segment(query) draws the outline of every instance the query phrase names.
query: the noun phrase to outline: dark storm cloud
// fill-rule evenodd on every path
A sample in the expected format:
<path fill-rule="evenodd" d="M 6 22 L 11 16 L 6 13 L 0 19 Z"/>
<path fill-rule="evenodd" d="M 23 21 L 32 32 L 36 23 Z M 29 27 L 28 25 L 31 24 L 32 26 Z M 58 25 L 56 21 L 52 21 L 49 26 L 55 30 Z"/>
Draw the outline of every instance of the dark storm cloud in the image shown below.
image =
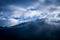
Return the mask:
<path fill-rule="evenodd" d="M 47 5 L 53 4 L 56 5 L 60 5 L 60 0 L 44 0 L 46 1 L 42 4 Z"/>
<path fill-rule="evenodd" d="M 33 4 L 31 3 L 38 1 L 36 0 L 0 0 L 0 6 L 2 6 L 12 4 L 17 4 L 22 5 L 26 5 Z"/>
<path fill-rule="evenodd" d="M 37 0 L 0 0 L 0 12 L 4 10 L 5 9 L 6 11 L 6 7 L 9 5 L 14 5 L 21 6 L 25 7 L 31 5 L 35 2 L 37 2 Z M 7 9 L 8 9 L 8 8 L 7 7 Z"/>
<path fill-rule="evenodd" d="M 15 5 L 19 5 L 22 6 L 20 5 L 25 6 L 30 5 L 34 3 L 34 2 L 38 2 L 38 0 L 0 0 L 0 7 L 3 6 L 14 4 Z M 47 5 L 48 5 L 53 3 L 59 5 L 60 4 L 60 0 L 44 0 L 46 1 L 42 4 Z"/>
<path fill-rule="evenodd" d="M 8 5 L 13 5 L 24 6 L 25 7 L 31 5 L 36 2 L 38 2 L 38 0 L 0 0 L 0 11 L 4 10 L 2 8 Z M 60 0 L 45 0 L 44 3 L 41 4 L 47 5 L 52 4 L 59 5 L 60 4 Z"/>

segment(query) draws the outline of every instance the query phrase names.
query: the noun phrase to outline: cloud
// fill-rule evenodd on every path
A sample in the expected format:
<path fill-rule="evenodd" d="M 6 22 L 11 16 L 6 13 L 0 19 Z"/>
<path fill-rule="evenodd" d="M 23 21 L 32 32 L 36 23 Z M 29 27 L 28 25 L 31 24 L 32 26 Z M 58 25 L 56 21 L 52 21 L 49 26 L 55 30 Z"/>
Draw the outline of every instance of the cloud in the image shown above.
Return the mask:
<path fill-rule="evenodd" d="M 56 1 L 48 0 L 38 0 L 38 1 L 26 7 L 23 7 L 19 6 L 21 5 L 17 6 L 13 4 L 2 7 L 3 10 L 0 12 L 0 19 L 5 20 L 9 20 L 6 22 L 10 25 L 16 25 L 16 24 L 30 21 L 38 19 L 41 19 L 46 18 L 45 23 L 50 24 L 56 25 L 60 24 L 60 22 L 57 21 L 60 21 L 60 17 L 57 16 L 60 14 L 60 5 L 56 6 L 55 3 L 58 3 Z M 49 2 L 49 5 L 46 4 Z M 51 3 L 52 1 L 52 5 Z M 13 2 L 13 1 L 12 0 L 12 2 Z M 23 0 L 23 2 L 24 2 L 24 1 Z M 28 1 L 27 0 L 27 2 L 28 2 Z M 32 2 L 33 2 L 33 1 L 32 0 Z M 3 16 L 3 14 L 4 14 L 4 15 Z"/>
<path fill-rule="evenodd" d="M 45 21 L 45 23 L 51 24 L 52 23 L 52 24 L 59 24 L 60 23 L 52 22 L 52 21 L 57 21 L 60 20 L 57 16 L 60 13 L 59 11 L 60 11 L 59 7 L 60 8 L 60 6 L 50 5 L 50 6 L 45 7 L 40 10 L 40 9 L 37 9 L 37 10 L 31 10 L 31 8 L 33 9 L 33 8 L 35 8 L 34 6 L 33 8 L 30 6 L 30 7 L 28 7 L 27 9 L 21 8 L 21 9 L 18 7 L 17 6 L 14 6 L 14 7 L 17 7 L 16 9 L 18 10 L 15 11 L 15 9 L 12 16 L 14 17 L 22 18 L 23 23 L 25 19 L 27 23 L 27 18 L 29 18 L 30 21 L 32 21 L 34 19 L 34 16 L 37 16 L 35 17 L 37 19 L 47 18 L 47 20 Z M 56 8 L 53 10 L 53 8 Z M 53 10 L 53 11 L 50 11 L 50 10 Z M 16 11 L 18 11 L 16 12 Z M 37 6 L 38 7 L 38 6 Z M 52 8 L 52 9 L 51 8 Z M 19 10 L 20 9 L 20 10 Z M 14 16 L 13 15 L 14 15 Z M 53 19 L 54 18 L 54 19 Z M 31 19 L 31 20 L 30 20 Z"/>
<path fill-rule="evenodd" d="M 31 5 L 33 3 L 37 1 L 38 0 L 0 0 L 0 6 L 5 6 L 10 5 L 14 5 L 23 6 L 21 7 Z"/>

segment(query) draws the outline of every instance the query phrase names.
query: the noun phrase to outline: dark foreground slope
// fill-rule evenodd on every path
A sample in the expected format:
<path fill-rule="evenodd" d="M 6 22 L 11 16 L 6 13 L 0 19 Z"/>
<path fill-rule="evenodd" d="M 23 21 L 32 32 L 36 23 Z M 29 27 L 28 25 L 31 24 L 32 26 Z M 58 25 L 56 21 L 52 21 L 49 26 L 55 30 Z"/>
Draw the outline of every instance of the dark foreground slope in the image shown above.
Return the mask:
<path fill-rule="evenodd" d="M 44 23 L 44 19 L 43 21 L 39 20 L 38 20 L 31 22 L 21 23 L 21 24 L 10 27 L 0 27 L 0 40 L 4 40 L 2 39 L 7 40 L 60 40 L 60 26 L 49 25 Z"/>

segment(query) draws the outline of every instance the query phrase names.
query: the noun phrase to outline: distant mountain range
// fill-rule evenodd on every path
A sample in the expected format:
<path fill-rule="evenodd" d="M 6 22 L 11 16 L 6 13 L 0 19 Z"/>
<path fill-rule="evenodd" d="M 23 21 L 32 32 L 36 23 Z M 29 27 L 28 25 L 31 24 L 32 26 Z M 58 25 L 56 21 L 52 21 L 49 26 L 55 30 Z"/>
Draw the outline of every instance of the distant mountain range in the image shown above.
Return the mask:
<path fill-rule="evenodd" d="M 39 20 L 40 19 L 37 20 L 23 23 L 10 27 L 1 27 L 0 25 L 0 39 L 4 40 L 2 39 L 10 40 L 8 39 L 13 40 L 60 40 L 60 26 L 57 26 L 46 24 L 43 19 Z"/>

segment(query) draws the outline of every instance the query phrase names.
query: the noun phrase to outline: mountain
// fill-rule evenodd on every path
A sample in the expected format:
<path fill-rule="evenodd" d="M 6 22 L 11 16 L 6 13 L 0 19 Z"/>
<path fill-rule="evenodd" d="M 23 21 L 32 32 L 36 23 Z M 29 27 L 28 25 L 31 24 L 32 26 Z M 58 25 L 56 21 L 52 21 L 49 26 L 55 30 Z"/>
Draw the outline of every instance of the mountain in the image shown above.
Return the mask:
<path fill-rule="evenodd" d="M 34 21 L 26 22 L 22 23 L 11 27 L 0 27 L 0 39 L 3 39 L 1 40 L 5 39 L 8 40 L 6 39 L 10 40 L 8 39 L 13 40 L 60 40 L 59 36 L 60 38 L 60 26 L 56 26 L 47 24 L 43 21 L 46 19 L 38 19 Z"/>

